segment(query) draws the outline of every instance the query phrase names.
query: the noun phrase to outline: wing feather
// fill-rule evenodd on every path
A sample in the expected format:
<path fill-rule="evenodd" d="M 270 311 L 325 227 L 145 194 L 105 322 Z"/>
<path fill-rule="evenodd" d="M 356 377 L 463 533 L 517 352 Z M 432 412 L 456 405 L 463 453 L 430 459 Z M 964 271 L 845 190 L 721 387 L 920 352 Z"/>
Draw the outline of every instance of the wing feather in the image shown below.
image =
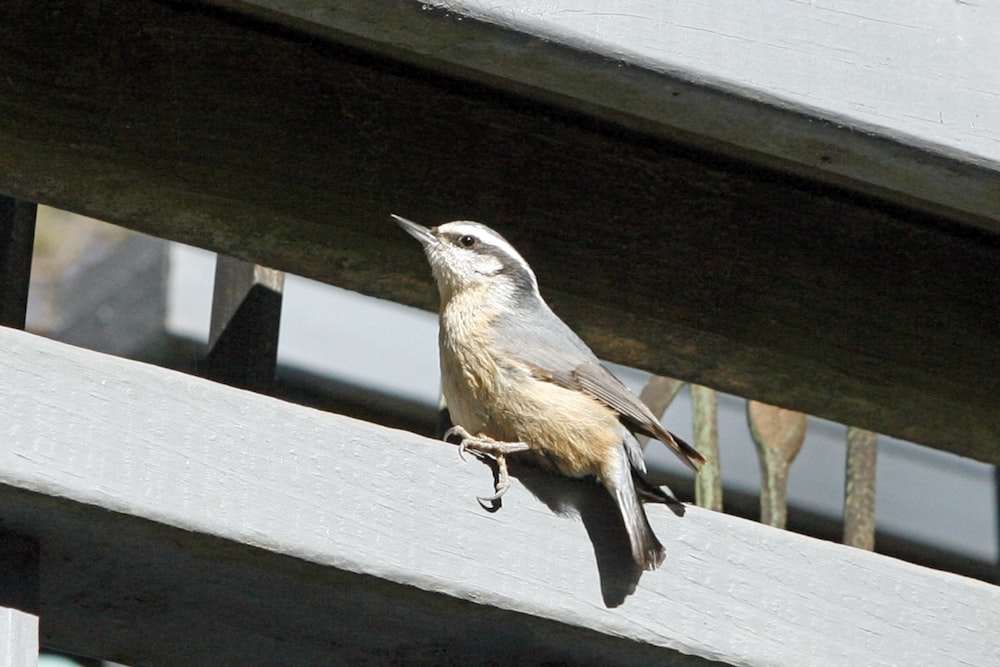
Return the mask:
<path fill-rule="evenodd" d="M 583 341 L 538 298 L 529 302 L 520 304 L 521 308 L 517 316 L 503 317 L 495 321 L 492 329 L 493 341 L 504 354 L 520 361 L 530 368 L 534 377 L 567 388 L 585 392 L 617 412 L 628 429 L 657 439 L 665 444 L 691 469 L 697 471 L 697 464 L 704 463 L 704 458 L 692 447 L 666 430 L 645 404 L 605 367 Z M 640 451 L 627 453 L 634 468 L 644 470 Z"/>

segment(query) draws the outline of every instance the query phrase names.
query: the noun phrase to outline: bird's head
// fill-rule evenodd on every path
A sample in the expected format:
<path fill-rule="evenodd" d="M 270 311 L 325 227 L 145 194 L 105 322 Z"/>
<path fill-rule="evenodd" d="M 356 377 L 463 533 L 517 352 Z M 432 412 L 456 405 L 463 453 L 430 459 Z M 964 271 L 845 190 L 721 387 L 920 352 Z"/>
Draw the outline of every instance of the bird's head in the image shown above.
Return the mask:
<path fill-rule="evenodd" d="M 537 281 L 531 268 L 511 244 L 495 231 L 480 223 L 469 221 L 456 221 L 429 228 L 393 214 L 393 219 L 408 233 L 421 243 L 430 264 L 443 300 L 448 300 L 453 295 L 472 288 L 484 289 L 491 296 L 517 299 L 538 295 Z"/>

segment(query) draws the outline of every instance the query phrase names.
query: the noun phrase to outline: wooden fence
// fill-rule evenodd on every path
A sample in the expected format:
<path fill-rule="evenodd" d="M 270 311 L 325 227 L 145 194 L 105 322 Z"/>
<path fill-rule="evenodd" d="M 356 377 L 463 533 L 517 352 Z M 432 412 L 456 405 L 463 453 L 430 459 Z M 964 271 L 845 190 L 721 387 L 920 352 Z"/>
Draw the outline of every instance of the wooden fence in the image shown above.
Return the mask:
<path fill-rule="evenodd" d="M 500 512 L 487 513 L 472 500 L 489 468 L 460 461 L 453 447 L 406 433 L 293 405 L 223 383 L 264 390 L 272 377 L 282 275 L 264 264 L 412 304 L 431 305 L 431 292 L 419 254 L 382 222 L 391 207 L 424 221 L 461 216 L 511 219 L 511 238 L 531 256 L 557 308 L 607 358 L 996 463 L 1000 287 L 995 139 L 988 102 L 997 10 L 984 6 L 888 5 L 859 24 L 884 26 L 884 40 L 904 55 L 953 39 L 952 25 L 973 45 L 971 78 L 954 77 L 921 59 L 920 98 L 938 99 L 949 114 L 981 113 L 958 126 L 941 116 L 941 144 L 925 138 L 933 128 L 894 106 L 848 119 L 843 109 L 780 98 L 779 82 L 753 88 L 602 41 L 588 25 L 538 24 L 539 10 L 473 2 L 310 3 L 116 1 L 91 4 L 51 0 L 5 5 L 0 22 L 0 192 L 0 266 L 0 370 L 0 662 L 33 665 L 39 644 L 130 664 L 987 664 L 1000 663 L 1000 593 L 995 586 L 692 507 L 681 518 L 652 507 L 650 520 L 669 550 L 664 568 L 641 576 L 632 569 L 607 496 L 594 486 L 520 470 Z M 220 251 L 208 368 L 212 381 L 60 344 L 22 332 L 35 200 Z M 895 73 L 837 8 L 772 2 L 770 20 L 743 28 L 747 45 L 761 25 L 787 25 L 809 36 L 832 24 L 851 37 L 845 51 L 876 74 L 868 92 L 882 90 Z M 798 46 L 802 62 L 836 64 L 822 47 Z M 795 443 L 760 433 L 758 443 Z M 853 514 L 864 524 L 864 493 Z"/>

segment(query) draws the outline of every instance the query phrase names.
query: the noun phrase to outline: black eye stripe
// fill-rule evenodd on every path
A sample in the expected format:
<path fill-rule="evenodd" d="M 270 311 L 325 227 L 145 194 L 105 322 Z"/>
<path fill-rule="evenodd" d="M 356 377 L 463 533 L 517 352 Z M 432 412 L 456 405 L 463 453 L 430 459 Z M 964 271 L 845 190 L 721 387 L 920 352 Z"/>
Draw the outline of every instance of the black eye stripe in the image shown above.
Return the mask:
<path fill-rule="evenodd" d="M 536 292 L 537 288 L 531 270 L 516 254 L 510 246 L 503 243 L 503 239 L 497 239 L 487 234 L 484 238 L 475 234 L 465 233 L 455 230 L 450 230 L 443 235 L 448 241 L 457 247 L 467 249 L 479 256 L 490 257 L 498 261 L 499 266 L 487 267 L 490 275 L 506 275 L 511 279 L 527 293 Z"/>

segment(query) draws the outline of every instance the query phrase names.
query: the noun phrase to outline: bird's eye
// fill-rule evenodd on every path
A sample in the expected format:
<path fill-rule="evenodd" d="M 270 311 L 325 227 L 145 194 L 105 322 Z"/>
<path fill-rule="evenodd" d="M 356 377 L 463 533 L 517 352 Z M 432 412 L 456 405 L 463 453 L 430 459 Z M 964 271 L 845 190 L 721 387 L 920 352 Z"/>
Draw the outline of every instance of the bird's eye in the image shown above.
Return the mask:
<path fill-rule="evenodd" d="M 459 242 L 463 247 L 470 248 L 474 246 L 478 241 L 476 237 L 468 234 L 459 237 Z"/>

